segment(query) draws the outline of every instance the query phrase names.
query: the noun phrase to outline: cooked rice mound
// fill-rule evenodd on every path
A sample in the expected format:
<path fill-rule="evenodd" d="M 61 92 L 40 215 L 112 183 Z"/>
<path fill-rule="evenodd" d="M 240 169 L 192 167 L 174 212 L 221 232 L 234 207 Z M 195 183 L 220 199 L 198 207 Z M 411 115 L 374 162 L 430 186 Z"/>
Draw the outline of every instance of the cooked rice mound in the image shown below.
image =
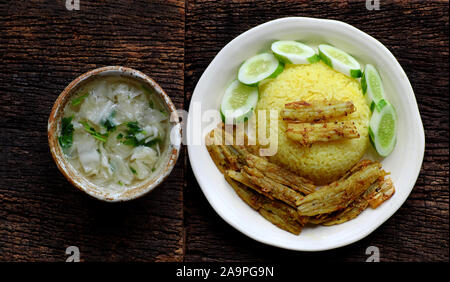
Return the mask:
<path fill-rule="evenodd" d="M 337 119 L 337 121 L 354 120 L 360 134 L 360 138 L 340 140 L 336 141 L 315 143 L 308 147 L 302 146 L 286 137 L 286 124 L 282 119 L 279 111 L 278 118 L 278 151 L 270 160 L 312 180 L 318 184 L 326 184 L 337 179 L 355 164 L 364 154 L 369 143 L 368 130 L 370 111 L 363 95 L 359 82 L 332 69 L 322 62 L 308 65 L 286 65 L 285 70 L 276 78 L 260 86 L 260 98 L 256 110 L 269 110 L 273 109 L 281 111 L 286 103 L 302 100 L 307 101 L 329 99 L 334 99 L 344 101 L 352 101 L 357 111 L 347 116 Z"/>

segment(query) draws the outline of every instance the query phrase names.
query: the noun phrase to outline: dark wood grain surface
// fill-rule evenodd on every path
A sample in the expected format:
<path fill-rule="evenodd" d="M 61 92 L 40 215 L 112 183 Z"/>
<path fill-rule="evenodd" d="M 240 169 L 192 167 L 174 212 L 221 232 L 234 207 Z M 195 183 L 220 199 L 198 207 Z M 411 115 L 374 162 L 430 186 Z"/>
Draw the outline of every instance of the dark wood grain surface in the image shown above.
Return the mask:
<path fill-rule="evenodd" d="M 183 1 L 124 1 L 81 1 L 80 11 L 67 11 L 63 1 L 2 1 L 0 19 L 1 33 L 0 50 L 2 66 L 0 73 L 1 148 L 0 221 L 0 261 L 66 261 L 66 247 L 74 245 L 79 248 L 81 261 L 182 261 L 184 252 L 183 203 L 184 166 L 181 160 L 166 183 L 146 197 L 128 203 L 110 204 L 92 199 L 73 188 L 58 170 L 51 157 L 47 143 L 47 120 L 54 101 L 67 84 L 80 74 L 98 67 L 110 65 L 122 65 L 138 69 L 154 78 L 169 94 L 176 107 L 184 108 L 183 76 L 184 50 L 184 19 L 185 7 Z"/>
<path fill-rule="evenodd" d="M 449 76 L 448 1 L 381 1 L 380 11 L 367 11 L 364 0 L 332 1 L 132 1 L 107 0 L 101 1 L 81 0 L 80 11 L 68 11 L 62 1 L 0 1 L 0 118 L 0 261 L 65 261 L 67 246 L 79 246 L 82 261 L 284 261 L 364 261 L 366 248 L 371 245 L 380 248 L 381 261 L 448 261 L 449 257 Z M 67 84 L 78 75 L 94 68 L 109 65 L 122 65 L 138 69 L 154 78 L 169 94 L 177 107 L 187 109 L 194 88 L 202 73 L 220 49 L 236 36 L 250 28 L 269 20 L 286 16 L 307 16 L 342 20 L 374 36 L 391 50 L 405 70 L 414 88 L 426 133 L 426 152 L 420 176 L 409 198 L 398 212 L 368 237 L 352 245 L 331 251 L 315 253 L 292 252 L 267 246 L 251 240 L 228 225 L 216 214 L 203 195 L 192 173 L 186 154 L 181 155 L 177 165 L 167 182 L 149 195 L 129 203 L 107 204 L 90 198 L 72 188 L 55 166 L 47 145 L 47 120 L 54 101 Z"/>
<path fill-rule="evenodd" d="M 220 49 L 235 37 L 248 29 L 272 19 L 289 16 L 303 16 L 335 19 L 347 22 L 375 37 L 391 50 L 405 70 L 415 91 L 426 132 L 426 151 L 422 171 L 410 197 L 396 214 L 372 234 L 359 242 L 337 250 L 318 253 L 302 253 L 283 250 L 263 245 L 248 238 L 232 228 L 215 213 L 203 195 L 190 169 L 186 169 L 187 185 L 184 194 L 186 237 L 186 261 L 281 261 L 285 260 L 304 261 L 363 261 L 367 258 L 365 251 L 368 246 L 378 246 L 382 261 L 427 261 L 448 260 L 449 252 L 449 186 L 449 130 L 448 109 L 449 103 L 448 74 L 448 1 L 381 1 L 380 11 L 367 11 L 364 1 L 232 1 L 219 3 L 215 1 L 188 1 L 186 17 L 185 70 L 185 90 L 188 103 L 196 83 L 204 70 Z"/>

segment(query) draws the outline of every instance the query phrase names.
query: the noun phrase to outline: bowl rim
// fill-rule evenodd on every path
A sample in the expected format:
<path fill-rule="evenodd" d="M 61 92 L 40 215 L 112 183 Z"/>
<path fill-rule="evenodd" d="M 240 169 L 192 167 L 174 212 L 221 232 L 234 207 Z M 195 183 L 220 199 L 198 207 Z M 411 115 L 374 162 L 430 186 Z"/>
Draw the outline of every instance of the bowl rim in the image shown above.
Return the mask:
<path fill-rule="evenodd" d="M 58 126 L 66 105 L 70 100 L 69 98 L 75 93 L 79 86 L 87 82 L 94 77 L 100 77 L 104 75 L 118 75 L 138 80 L 155 90 L 155 94 L 159 96 L 164 103 L 165 107 L 170 111 L 170 116 L 168 133 L 176 132 L 175 140 L 181 140 L 182 130 L 177 111 L 169 96 L 165 92 L 160 85 L 147 75 L 137 70 L 131 68 L 120 66 L 106 66 L 91 70 L 80 75 L 70 82 L 60 94 L 54 103 L 48 121 L 47 129 L 48 137 L 48 142 L 51 154 L 59 170 L 64 176 L 74 187 L 83 192 L 96 199 L 107 202 L 120 202 L 132 200 L 143 196 L 157 187 L 167 178 L 173 169 L 179 156 L 180 150 L 180 142 L 172 144 L 169 139 L 167 150 L 167 162 L 161 166 L 160 172 L 154 177 L 139 184 L 131 189 L 112 194 L 111 193 L 101 192 L 101 187 L 89 181 L 83 176 L 75 170 L 65 158 L 59 144 L 57 135 L 58 131 Z"/>
<path fill-rule="evenodd" d="M 389 211 L 387 216 L 373 224 L 364 232 L 355 237 L 343 242 L 331 244 L 324 247 L 313 247 L 303 248 L 290 245 L 285 242 L 274 241 L 267 238 L 258 237 L 254 234 L 233 221 L 232 219 L 228 218 L 225 212 L 214 205 L 213 193 L 207 189 L 208 185 L 201 176 L 199 172 L 199 165 L 193 157 L 196 152 L 193 146 L 188 145 L 188 153 L 189 159 L 194 175 L 197 180 L 202 191 L 211 206 L 222 219 L 237 230 L 247 236 L 261 243 L 289 250 L 313 252 L 316 251 L 323 251 L 342 247 L 351 244 L 364 238 L 370 234 L 390 218 L 404 203 L 413 189 L 419 175 L 422 166 L 425 149 L 425 135 L 422 122 L 412 86 L 406 74 L 400 64 L 391 52 L 378 40 L 357 28 L 347 23 L 337 20 L 326 19 L 306 17 L 285 17 L 266 22 L 256 26 L 242 33 L 229 42 L 219 51 L 200 77 L 193 92 L 189 108 L 190 114 L 195 96 L 199 95 L 199 89 L 204 80 L 206 75 L 215 65 L 218 57 L 227 50 L 232 48 L 232 45 L 241 40 L 245 37 L 269 26 L 295 23 L 301 23 L 330 24 L 334 25 L 333 29 L 341 28 L 346 29 L 346 32 L 357 34 L 383 51 L 393 63 L 397 66 L 405 80 L 403 84 L 412 95 L 411 105 L 417 111 L 418 115 L 415 120 L 419 132 L 418 141 L 419 157 L 418 162 L 419 164 L 414 172 L 414 176 L 410 176 L 412 181 L 412 186 L 403 198 L 400 199 L 400 204 L 396 207 Z M 189 131 L 191 127 L 189 117 L 187 123 L 187 133 L 189 136 Z"/>

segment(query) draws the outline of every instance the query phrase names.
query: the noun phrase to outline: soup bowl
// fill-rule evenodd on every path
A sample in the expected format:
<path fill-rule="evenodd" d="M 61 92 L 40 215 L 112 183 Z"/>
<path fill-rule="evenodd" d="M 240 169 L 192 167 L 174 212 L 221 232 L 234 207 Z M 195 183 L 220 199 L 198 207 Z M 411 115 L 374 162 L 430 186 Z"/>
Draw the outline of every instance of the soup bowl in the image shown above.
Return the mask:
<path fill-rule="evenodd" d="M 110 202 L 117 202 L 131 200 L 139 197 L 151 191 L 165 180 L 171 172 L 176 162 L 179 155 L 182 132 L 181 126 L 176 109 L 168 95 L 164 91 L 154 80 L 141 72 L 130 68 L 119 66 L 107 66 L 90 71 L 78 77 L 74 80 L 64 89 L 55 102 L 48 121 L 48 142 L 52 156 L 58 168 L 71 184 L 80 190 L 93 197 L 100 200 Z M 79 89 L 94 79 L 111 76 L 116 76 L 129 79 L 138 82 L 150 89 L 152 89 L 154 94 L 160 99 L 161 103 L 170 116 L 168 131 L 169 138 L 165 138 L 165 148 L 161 155 L 155 170 L 148 179 L 143 180 L 136 184 L 125 188 L 119 191 L 107 189 L 90 181 L 79 171 L 73 167 L 67 158 L 66 158 L 58 140 L 58 136 L 61 129 L 61 121 L 64 115 L 64 110 L 66 106 Z"/>

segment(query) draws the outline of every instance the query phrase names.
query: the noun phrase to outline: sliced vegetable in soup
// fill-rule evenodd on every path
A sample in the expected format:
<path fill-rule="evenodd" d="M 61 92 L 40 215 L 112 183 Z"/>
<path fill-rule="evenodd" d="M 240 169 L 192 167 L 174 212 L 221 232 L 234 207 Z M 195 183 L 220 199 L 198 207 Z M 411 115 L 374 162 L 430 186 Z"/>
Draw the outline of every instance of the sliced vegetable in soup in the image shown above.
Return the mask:
<path fill-rule="evenodd" d="M 63 152 L 74 168 L 95 184 L 114 189 L 121 189 L 125 186 L 132 186 L 143 180 L 148 179 L 157 168 L 166 143 L 167 133 L 169 123 L 168 116 L 161 100 L 151 89 L 133 80 L 119 77 L 112 76 L 92 80 L 79 90 L 65 108 L 58 139 Z"/>

